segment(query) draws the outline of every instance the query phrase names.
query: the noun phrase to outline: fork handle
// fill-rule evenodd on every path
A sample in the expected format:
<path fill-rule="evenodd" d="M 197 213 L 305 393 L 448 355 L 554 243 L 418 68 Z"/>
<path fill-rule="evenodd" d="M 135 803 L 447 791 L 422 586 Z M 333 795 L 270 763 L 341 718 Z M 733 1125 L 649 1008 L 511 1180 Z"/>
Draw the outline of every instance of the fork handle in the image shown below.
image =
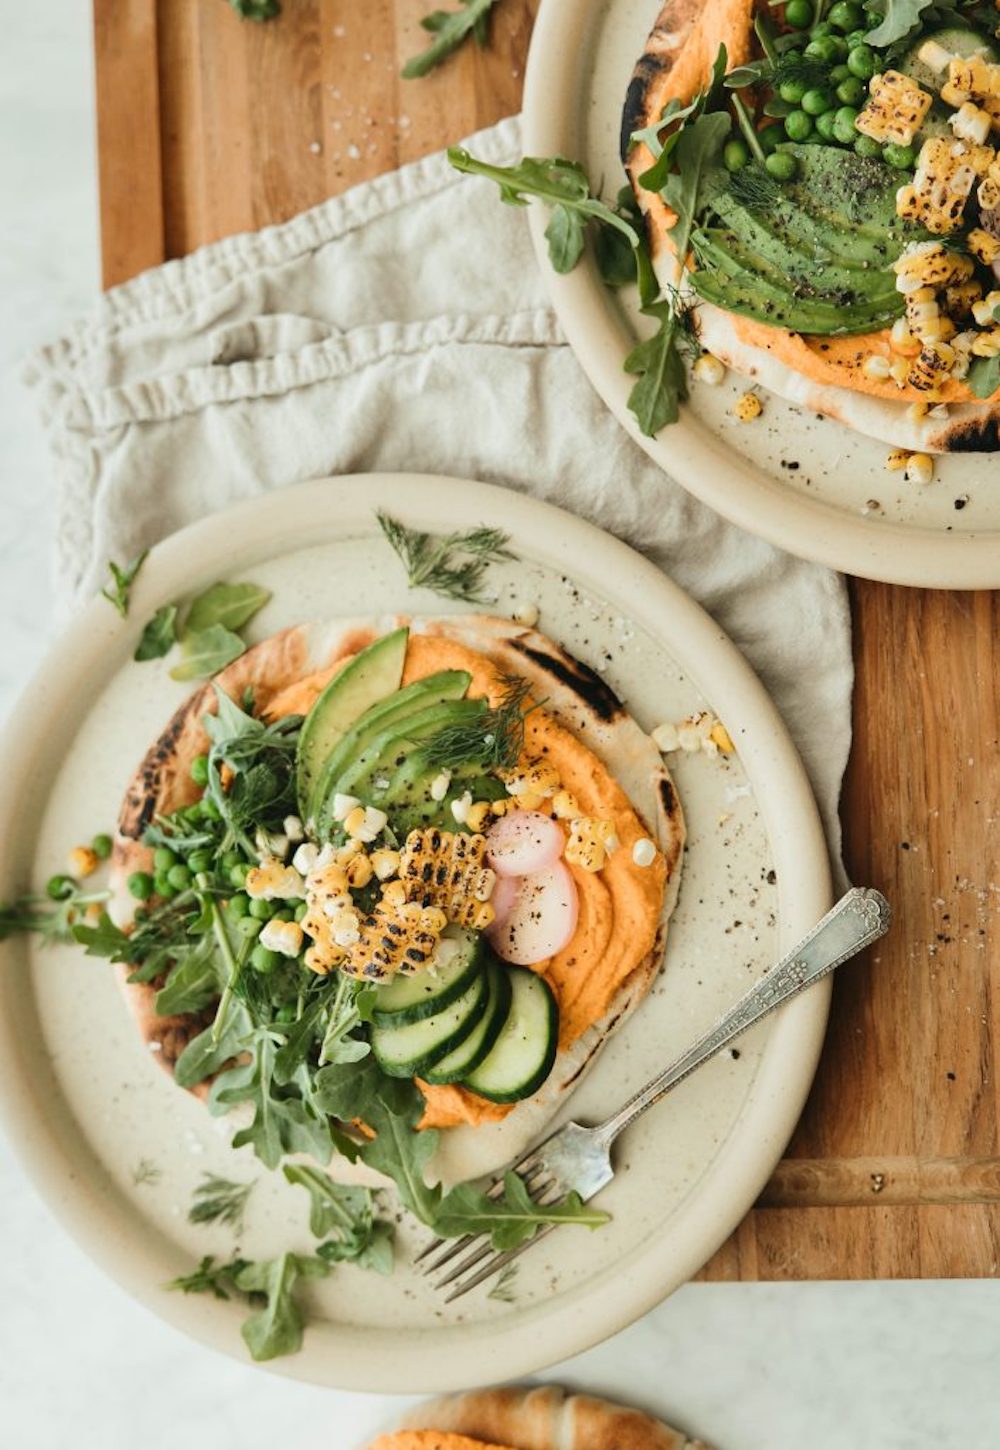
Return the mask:
<path fill-rule="evenodd" d="M 879 891 L 870 888 L 851 888 L 815 928 L 785 957 L 761 978 L 708 1032 L 659 1075 L 640 1090 L 620 1110 L 592 1131 L 609 1147 L 620 1133 L 703 1063 L 788 1000 L 802 992 L 886 933 L 891 923 L 891 908 Z"/>

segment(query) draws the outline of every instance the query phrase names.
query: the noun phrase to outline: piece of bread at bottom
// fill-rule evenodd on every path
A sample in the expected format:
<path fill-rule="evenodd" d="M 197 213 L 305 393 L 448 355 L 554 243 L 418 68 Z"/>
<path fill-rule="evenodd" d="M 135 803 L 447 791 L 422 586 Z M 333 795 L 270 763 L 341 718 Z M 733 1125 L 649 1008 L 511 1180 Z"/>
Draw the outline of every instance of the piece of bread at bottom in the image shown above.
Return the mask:
<path fill-rule="evenodd" d="M 710 1450 L 706 1445 L 639 1411 L 585 1395 L 571 1394 L 556 1386 L 480 1390 L 431 1401 L 406 1414 L 401 1428 L 413 1430 L 425 1429 L 465 1436 L 488 1446 L 502 1446 L 514 1450 Z M 446 1441 L 443 1450 L 465 1450 L 460 1445 L 451 1448 Z M 395 1450 L 390 1437 L 383 1450 Z"/>

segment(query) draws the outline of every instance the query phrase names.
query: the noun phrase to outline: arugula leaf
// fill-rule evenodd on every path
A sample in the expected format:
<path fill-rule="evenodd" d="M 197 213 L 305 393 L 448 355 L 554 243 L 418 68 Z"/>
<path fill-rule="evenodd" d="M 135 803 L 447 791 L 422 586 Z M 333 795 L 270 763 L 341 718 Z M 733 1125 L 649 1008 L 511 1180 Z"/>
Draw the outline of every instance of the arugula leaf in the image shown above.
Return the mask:
<path fill-rule="evenodd" d="M 184 636 L 200 633 L 215 625 L 221 625 L 232 631 L 238 631 L 272 598 L 271 591 L 249 582 L 237 583 L 218 582 L 193 600 L 184 624 Z"/>
<path fill-rule="evenodd" d="M 321 1162 L 328 1162 L 332 1152 L 330 1128 L 325 1116 L 302 1092 L 301 1078 L 283 1088 L 274 1083 L 275 1040 L 267 1027 L 252 1030 L 242 1047 L 251 1053 L 249 1060 L 227 1070 L 216 1079 L 209 1094 L 209 1108 L 213 1113 L 226 1112 L 234 1105 L 248 1103 L 255 1109 L 252 1122 L 233 1136 L 234 1149 L 249 1144 L 267 1168 L 277 1168 L 284 1153 L 302 1153 L 311 1155 Z"/>
<path fill-rule="evenodd" d="M 595 1229 L 610 1220 L 610 1214 L 584 1205 L 578 1194 L 572 1193 L 556 1204 L 540 1205 L 533 1202 L 523 1181 L 515 1172 L 505 1174 L 503 1197 L 493 1200 L 472 1184 L 460 1184 L 445 1194 L 439 1205 L 434 1227 L 442 1237 L 455 1237 L 467 1234 L 489 1233 L 494 1250 L 505 1251 L 516 1247 L 532 1238 L 542 1225 L 572 1223 Z"/>
<path fill-rule="evenodd" d="M 301 1346 L 304 1326 L 301 1309 L 294 1296 L 295 1287 L 300 1278 L 322 1278 L 330 1273 L 329 1265 L 320 1259 L 287 1252 L 274 1260 L 247 1264 L 234 1274 L 233 1280 L 237 1289 L 252 1296 L 265 1295 L 265 1305 L 249 1316 L 241 1327 L 241 1334 L 254 1360 L 259 1362 L 297 1352 Z"/>
<path fill-rule="evenodd" d="M 201 1183 L 194 1191 L 194 1200 L 188 1214 L 188 1221 L 193 1224 L 218 1223 L 232 1226 L 236 1233 L 242 1233 L 245 1209 L 248 1197 L 254 1186 L 254 1181 L 243 1184 L 205 1173 Z"/>
<path fill-rule="evenodd" d="M 422 52 L 410 59 L 401 71 L 404 79 L 422 78 L 463 45 L 471 37 L 482 48 L 488 41 L 488 16 L 496 0 L 459 0 L 462 8 L 456 11 L 435 11 L 423 17 L 419 23 L 435 37 L 431 44 Z"/>
<path fill-rule="evenodd" d="M 623 234 L 615 229 L 599 227 L 594 242 L 594 253 L 599 272 L 606 286 L 616 289 L 637 281 L 637 251 Z M 626 185 L 619 191 L 615 208 L 616 212 L 630 222 L 640 236 L 643 223 L 642 215 L 631 187 Z"/>
<path fill-rule="evenodd" d="M 967 376 L 967 381 L 971 390 L 978 399 L 990 399 L 1000 386 L 1000 354 L 992 357 L 977 358 L 970 367 Z"/>
<path fill-rule="evenodd" d="M 884 17 L 880 24 L 865 35 L 866 43 L 875 48 L 884 48 L 905 38 L 917 26 L 924 11 L 933 4 L 935 0 L 885 0 Z"/>
<path fill-rule="evenodd" d="M 394 1231 L 392 1223 L 382 1220 L 374 1220 L 366 1240 L 356 1253 L 352 1244 L 339 1239 L 330 1240 L 319 1245 L 315 1253 L 325 1261 L 329 1263 L 352 1262 L 358 1268 L 385 1276 L 392 1274 L 394 1267 Z"/>
<path fill-rule="evenodd" d="M 74 940 L 85 947 L 87 955 L 123 960 L 131 945 L 130 938 L 114 924 L 106 912 L 102 911 L 97 925 L 79 924 L 72 926 L 72 936 Z"/>
<path fill-rule="evenodd" d="M 113 561 L 109 561 L 109 568 L 112 578 L 111 583 L 100 591 L 101 595 L 110 602 L 122 618 L 127 617 L 131 587 L 150 550 L 146 549 L 125 566 L 120 566 Z"/>
<path fill-rule="evenodd" d="M 671 98 L 657 122 L 634 133 L 630 139 L 631 143 L 644 142 L 656 158 L 652 166 L 639 176 L 639 183 L 644 189 L 659 192 L 665 187 L 673 164 L 675 152 L 688 122 L 696 121 L 716 97 L 724 80 L 728 59 L 727 46 L 720 44 L 707 83 L 694 97 L 688 105 L 681 107 L 676 98 Z M 661 141 L 661 132 L 668 126 L 672 128 L 667 136 Z"/>
<path fill-rule="evenodd" d="M 316 1253 L 328 1263 L 353 1262 L 359 1267 L 383 1274 L 391 1273 L 393 1265 L 393 1229 L 390 1223 L 374 1219 L 374 1197 L 369 1189 L 335 1184 L 323 1171 L 304 1164 L 287 1164 L 282 1170 L 287 1181 L 304 1187 L 310 1195 L 310 1230 L 318 1239 L 332 1233 L 333 1237 L 318 1247 Z"/>
<path fill-rule="evenodd" d="M 530 197 L 538 197 L 554 209 L 545 234 L 548 240 L 550 259 L 555 270 L 562 273 L 572 270 L 582 253 L 587 224 L 591 219 L 620 232 L 634 249 L 639 245 L 639 233 L 628 219 L 592 196 L 586 172 L 580 164 L 560 157 L 548 158 L 525 157 L 514 167 L 497 167 L 478 160 L 462 148 L 454 147 L 448 149 L 448 161 L 458 171 L 492 180 L 499 186 L 501 202 L 524 207 Z"/>
<path fill-rule="evenodd" d="M 235 1289 L 235 1277 L 248 1266 L 248 1261 L 240 1258 L 234 1258 L 228 1262 L 216 1265 L 214 1255 L 206 1255 L 200 1261 L 196 1269 L 189 1274 L 176 1278 L 165 1285 L 168 1290 L 178 1290 L 186 1294 L 208 1292 L 218 1299 L 227 1300 Z"/>
<path fill-rule="evenodd" d="M 490 602 L 482 591 L 488 564 L 517 557 L 507 548 L 509 536 L 501 530 L 484 526 L 448 535 L 434 535 L 406 527 L 383 510 L 376 510 L 376 517 L 383 534 L 406 568 L 408 582 L 411 587 L 424 587 L 445 597 L 472 603 Z"/>
<path fill-rule="evenodd" d="M 162 657 L 167 654 L 176 641 L 177 605 L 169 604 L 160 608 L 146 624 L 133 656 L 136 661 L 142 662 Z"/>
<path fill-rule="evenodd" d="M 221 624 L 215 624 L 198 633 L 186 635 L 182 647 L 182 661 L 169 671 L 174 680 L 183 681 L 205 678 L 215 674 L 245 652 L 246 646 L 241 638 Z"/>
<path fill-rule="evenodd" d="M 156 997 L 155 1010 L 163 1016 L 180 1015 L 200 1012 L 219 996 L 223 984 L 221 980 L 215 942 L 211 934 L 206 933 L 195 940 L 187 950 L 181 949 L 182 953 L 165 984 Z"/>
<path fill-rule="evenodd" d="M 246 1009 L 242 1004 L 237 1004 L 229 1015 L 224 1032 L 217 1040 L 213 1024 L 189 1042 L 176 1062 L 174 1069 L 175 1080 L 182 1088 L 191 1088 L 201 1083 L 241 1055 L 252 1032 L 252 1025 Z"/>

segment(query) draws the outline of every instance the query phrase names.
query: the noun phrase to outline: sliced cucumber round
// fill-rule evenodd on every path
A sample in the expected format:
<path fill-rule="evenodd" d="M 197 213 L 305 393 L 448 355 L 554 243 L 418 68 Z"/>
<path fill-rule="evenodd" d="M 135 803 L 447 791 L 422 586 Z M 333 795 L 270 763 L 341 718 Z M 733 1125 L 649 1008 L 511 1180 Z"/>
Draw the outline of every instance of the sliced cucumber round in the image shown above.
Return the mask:
<path fill-rule="evenodd" d="M 486 1011 L 489 995 L 485 973 L 479 971 L 463 994 L 435 1015 L 400 1027 L 373 1027 L 371 1034 L 372 1052 L 380 1067 L 390 1076 L 408 1078 L 423 1074 L 465 1041 Z"/>
<path fill-rule="evenodd" d="M 490 958 L 486 965 L 488 1000 L 484 1014 L 467 1038 L 434 1066 L 426 1070 L 424 1075 L 429 1083 L 443 1085 L 457 1082 L 480 1065 L 491 1051 L 508 1017 L 512 994 L 508 969 L 495 958 Z"/>
<path fill-rule="evenodd" d="M 440 941 L 428 966 L 414 973 L 397 975 L 392 981 L 376 988 L 372 1021 L 379 1027 L 398 1028 L 433 1016 L 460 997 L 483 968 L 485 945 L 480 933 L 449 925 Z"/>
<path fill-rule="evenodd" d="M 512 994 L 509 1011 L 494 1045 L 482 1062 L 462 1079 L 462 1085 L 477 1095 L 498 1103 L 516 1102 L 535 1093 L 551 1072 L 556 1057 L 558 1037 L 558 1008 L 553 994 L 543 977 L 525 968 L 507 968 Z"/>

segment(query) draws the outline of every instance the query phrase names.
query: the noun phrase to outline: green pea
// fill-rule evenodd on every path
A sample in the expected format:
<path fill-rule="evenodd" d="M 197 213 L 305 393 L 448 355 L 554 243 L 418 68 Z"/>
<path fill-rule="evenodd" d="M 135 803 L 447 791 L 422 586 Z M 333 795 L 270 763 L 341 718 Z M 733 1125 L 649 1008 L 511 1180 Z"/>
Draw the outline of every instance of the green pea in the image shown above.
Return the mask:
<path fill-rule="evenodd" d="M 157 847 L 154 852 L 154 865 L 157 872 L 165 873 L 178 864 L 178 856 L 170 849 L 166 847 Z"/>
<path fill-rule="evenodd" d="M 857 110 L 849 106 L 843 106 L 836 111 L 834 119 L 833 133 L 836 140 L 845 145 L 853 145 L 856 136 L 855 121 L 858 114 Z"/>
<path fill-rule="evenodd" d="M 283 907 L 274 913 L 273 919 L 284 922 L 290 922 L 293 918 L 293 912 L 291 908 L 287 907 Z"/>
<path fill-rule="evenodd" d="M 750 154 L 749 149 L 743 141 L 738 139 L 732 139 L 726 143 L 723 152 L 723 162 L 726 169 L 732 174 L 739 172 L 750 161 Z"/>
<path fill-rule="evenodd" d="M 845 62 L 836 66 L 831 70 L 829 78 L 831 84 L 835 86 L 847 79 L 852 75 Z"/>
<path fill-rule="evenodd" d="M 280 954 L 269 949 L 258 943 L 253 949 L 250 956 L 250 963 L 256 971 L 266 974 L 273 970 L 278 964 L 280 960 Z"/>
<path fill-rule="evenodd" d="M 776 96 L 772 96 L 763 107 L 763 113 L 764 117 L 784 119 L 796 108 L 794 104 L 783 100 Z"/>
<path fill-rule="evenodd" d="M 757 133 L 759 143 L 766 156 L 775 150 L 786 138 L 784 125 L 780 122 L 765 127 Z"/>
<path fill-rule="evenodd" d="M 247 866 L 242 862 L 238 865 L 230 868 L 227 873 L 227 878 L 232 885 L 239 888 L 245 884 L 248 872 Z"/>
<path fill-rule="evenodd" d="M 294 1022 L 297 1016 L 297 1011 L 295 1003 L 285 1003 L 276 1010 L 275 1019 L 278 1023 L 283 1024 Z"/>
<path fill-rule="evenodd" d="M 173 897 L 178 893 L 170 880 L 168 874 L 162 873 L 157 873 L 154 879 L 154 889 L 158 895 L 168 899 Z"/>
<path fill-rule="evenodd" d="M 178 813 L 181 818 L 193 824 L 201 824 L 202 818 L 201 800 L 181 809 Z"/>
<path fill-rule="evenodd" d="M 854 149 L 857 154 L 867 159 L 873 159 L 882 155 L 882 148 L 880 143 L 868 136 L 859 133 L 854 142 Z"/>
<path fill-rule="evenodd" d="M 776 151 L 765 158 L 765 166 L 767 171 L 779 181 L 791 181 L 798 173 L 798 164 L 795 157 L 787 151 Z"/>
<path fill-rule="evenodd" d="M 790 140 L 796 142 L 805 142 L 811 136 L 813 129 L 813 119 L 805 112 L 800 109 L 791 113 L 784 122 L 786 132 Z"/>
<path fill-rule="evenodd" d="M 210 797 L 204 797 L 201 803 L 201 813 L 204 818 L 209 820 L 216 821 L 221 820 L 221 814 L 218 807 Z"/>
<path fill-rule="evenodd" d="M 185 890 L 191 886 L 193 878 L 192 873 L 187 865 L 180 863 L 171 867 L 166 874 L 171 884 L 178 892 Z"/>
<path fill-rule="evenodd" d="M 134 872 L 127 878 L 127 886 L 131 895 L 141 901 L 147 900 L 153 893 L 154 887 L 154 880 L 148 872 Z"/>
<path fill-rule="evenodd" d="M 816 117 L 831 109 L 835 104 L 833 95 L 828 91 L 820 88 L 814 88 L 806 91 L 802 99 L 802 110 L 811 116 Z"/>
<path fill-rule="evenodd" d="M 831 142 L 834 138 L 833 132 L 835 117 L 835 112 L 831 109 L 815 118 L 815 133 L 823 142 Z"/>
<path fill-rule="evenodd" d="M 830 9 L 828 16 L 828 22 L 836 29 L 846 34 L 855 30 L 861 25 L 864 19 L 864 13 L 861 7 L 853 0 L 838 0 Z"/>
<path fill-rule="evenodd" d="M 889 143 L 883 148 L 882 153 L 884 160 L 893 168 L 899 170 L 909 170 L 914 166 L 916 159 L 916 149 L 911 145 L 905 146 L 893 143 Z"/>
<path fill-rule="evenodd" d="M 836 86 L 836 98 L 844 104 L 856 107 L 860 105 L 865 95 L 865 85 L 860 78 L 851 76 Z"/>
<path fill-rule="evenodd" d="M 229 911 L 235 918 L 247 918 L 249 913 L 250 903 L 250 899 L 245 893 L 239 892 L 230 897 L 228 904 Z"/>
<path fill-rule="evenodd" d="M 102 833 L 94 836 L 91 842 L 91 847 L 100 860 L 105 860 L 110 857 L 113 847 L 113 841 L 110 834 Z"/>
<path fill-rule="evenodd" d="M 47 883 L 46 888 L 47 895 L 53 900 L 64 900 L 73 895 L 77 884 L 73 878 L 64 874 L 56 874 L 51 877 Z"/>
<path fill-rule="evenodd" d="M 849 49 L 852 49 L 858 45 L 867 43 L 867 31 L 863 29 L 858 29 L 847 35 L 846 39 Z"/>
<path fill-rule="evenodd" d="M 813 23 L 815 13 L 811 0 L 787 0 L 785 7 L 785 20 L 789 27 L 798 30 L 808 30 Z"/>
<path fill-rule="evenodd" d="M 832 65 L 842 62 L 846 59 L 848 52 L 846 41 L 841 37 L 830 35 L 812 41 L 805 47 L 804 54 L 825 64 Z"/>
<path fill-rule="evenodd" d="M 875 51 L 868 44 L 860 44 L 849 50 L 847 58 L 847 64 L 852 74 L 863 80 L 869 80 L 875 75 L 879 68 L 880 63 Z"/>
<path fill-rule="evenodd" d="M 214 859 L 213 851 L 206 849 L 199 849 L 192 852 L 188 858 L 188 864 L 193 873 L 200 873 L 212 870 Z"/>
<path fill-rule="evenodd" d="M 274 913 L 274 908 L 272 902 L 262 898 L 255 898 L 250 900 L 249 908 L 249 912 L 251 916 L 262 921 L 270 920 Z"/>
<path fill-rule="evenodd" d="M 782 100 L 797 106 L 801 101 L 808 87 L 806 83 L 799 80 L 789 80 L 780 84 L 778 93 Z"/>
<path fill-rule="evenodd" d="M 816 40 L 829 37 L 834 33 L 833 28 L 828 21 L 824 21 L 815 25 L 810 32 L 810 40 Z"/>
<path fill-rule="evenodd" d="M 296 906 L 293 919 L 297 922 L 301 922 L 309 912 L 309 906 L 307 902 L 303 901 Z"/>
<path fill-rule="evenodd" d="M 190 767 L 190 775 L 195 784 L 204 787 L 208 782 L 209 776 L 207 755 L 202 754 L 195 757 L 192 761 Z"/>
<path fill-rule="evenodd" d="M 221 866 L 227 871 L 243 862 L 244 858 L 240 852 L 236 850 L 230 849 L 223 853 L 221 857 Z"/>

